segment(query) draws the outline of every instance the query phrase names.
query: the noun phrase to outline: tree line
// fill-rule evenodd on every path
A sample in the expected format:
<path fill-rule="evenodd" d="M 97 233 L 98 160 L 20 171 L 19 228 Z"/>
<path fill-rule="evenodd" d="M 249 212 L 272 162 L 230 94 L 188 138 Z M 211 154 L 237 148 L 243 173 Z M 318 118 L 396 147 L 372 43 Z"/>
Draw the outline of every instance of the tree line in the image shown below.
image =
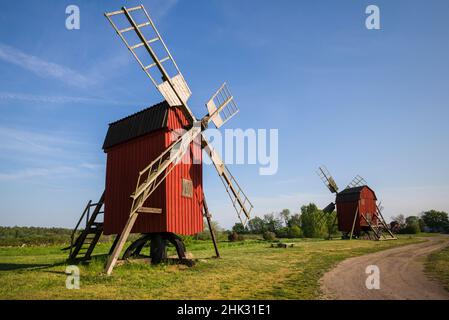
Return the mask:
<path fill-rule="evenodd" d="M 301 207 L 300 213 L 291 214 L 290 210 L 285 209 L 278 213 L 272 213 L 250 219 L 245 227 L 240 223 L 236 223 L 231 230 L 223 230 L 215 220 L 211 223 L 219 241 L 227 240 L 232 234 L 243 235 L 247 239 L 262 235 L 267 237 L 290 238 L 323 238 L 330 234 L 334 235 L 338 234 L 337 226 L 334 224 L 336 213 L 324 214 L 315 204 L 311 203 Z M 13 246 L 26 244 L 30 245 L 53 244 L 65 244 L 70 242 L 71 229 L 61 228 L 26 227 L 16 227 L 0 227 L 0 246 Z M 407 216 L 402 214 L 395 216 L 390 225 L 394 233 L 412 234 L 424 232 L 449 233 L 449 222 L 448 213 L 442 211 L 430 210 L 417 215 Z M 204 231 L 190 238 L 200 240 L 210 240 L 210 234 L 206 222 Z M 111 241 L 111 236 L 103 236 L 100 241 Z"/>
<path fill-rule="evenodd" d="M 335 222 L 336 212 L 329 214 L 324 214 L 315 204 L 311 203 L 301 207 L 300 213 L 291 214 L 289 209 L 285 209 L 276 214 L 274 213 L 266 214 L 262 217 L 255 217 L 249 221 L 245 227 L 240 223 L 236 223 L 232 228 L 232 232 L 239 234 L 263 234 L 272 233 L 275 237 L 282 238 L 298 238 L 302 237 L 309 238 L 323 238 L 330 234 L 334 235 L 338 233 L 338 228 Z M 449 221 L 447 212 L 433 210 L 429 210 L 416 216 L 406 216 L 401 214 L 392 218 L 390 225 L 394 233 L 410 234 L 414 234 L 422 232 L 428 232 L 449 233 Z"/>
<path fill-rule="evenodd" d="M 390 224 L 392 230 L 397 233 L 414 234 L 422 232 L 449 233 L 449 222 L 448 213 L 442 211 L 432 210 L 422 212 L 422 213 L 416 216 L 406 216 L 402 214 L 396 216 L 391 219 L 393 220 Z"/>
<path fill-rule="evenodd" d="M 322 238 L 330 234 L 336 234 L 338 231 L 335 223 L 336 213 L 324 214 L 315 204 L 311 203 L 301 207 L 300 213 L 291 214 L 290 210 L 286 209 L 277 214 L 274 213 L 266 214 L 261 218 L 257 217 L 250 219 L 245 227 L 241 223 L 237 223 L 233 226 L 232 231 L 241 234 L 264 234 L 271 233 L 280 238 Z"/>

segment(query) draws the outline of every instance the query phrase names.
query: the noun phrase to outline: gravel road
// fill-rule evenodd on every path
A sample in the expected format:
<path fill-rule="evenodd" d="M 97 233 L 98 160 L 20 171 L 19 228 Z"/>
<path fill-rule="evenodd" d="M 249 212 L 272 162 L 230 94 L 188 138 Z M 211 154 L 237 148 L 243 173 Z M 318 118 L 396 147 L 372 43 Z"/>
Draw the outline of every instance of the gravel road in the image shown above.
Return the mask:
<path fill-rule="evenodd" d="M 449 300 L 449 292 L 445 291 L 443 287 L 428 278 L 424 273 L 424 262 L 427 255 L 434 251 L 449 245 L 449 237 L 428 237 L 426 242 L 399 247 L 345 260 L 337 265 L 334 269 L 325 274 L 321 280 L 321 287 L 324 299 L 365 300 L 415 300 L 419 299 L 442 300 Z M 366 268 L 371 265 L 379 266 L 380 289 L 367 289 L 366 280 L 371 275 L 366 273 Z"/>

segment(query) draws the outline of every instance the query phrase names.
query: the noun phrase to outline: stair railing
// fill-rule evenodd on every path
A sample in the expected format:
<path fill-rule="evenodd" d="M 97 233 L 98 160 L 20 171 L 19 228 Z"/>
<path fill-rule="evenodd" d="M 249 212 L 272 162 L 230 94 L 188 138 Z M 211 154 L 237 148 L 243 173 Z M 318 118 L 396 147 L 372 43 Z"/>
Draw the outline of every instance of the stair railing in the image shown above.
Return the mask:
<path fill-rule="evenodd" d="M 74 246 L 74 241 L 76 233 L 78 230 L 78 228 L 84 217 L 87 213 L 86 220 L 86 228 L 89 220 L 89 217 L 90 209 L 92 202 L 92 200 L 89 200 L 78 222 L 72 232 L 71 236 L 71 240 L 69 257 L 71 257 L 73 248 Z"/>

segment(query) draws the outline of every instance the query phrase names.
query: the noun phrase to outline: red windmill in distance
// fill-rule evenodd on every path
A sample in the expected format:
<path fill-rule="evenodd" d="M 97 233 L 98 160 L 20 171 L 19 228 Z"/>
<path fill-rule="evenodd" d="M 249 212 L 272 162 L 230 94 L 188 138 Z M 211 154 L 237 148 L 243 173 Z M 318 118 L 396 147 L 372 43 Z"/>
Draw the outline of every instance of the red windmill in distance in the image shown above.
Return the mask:
<path fill-rule="evenodd" d="M 391 240 L 396 239 L 383 217 L 381 212 L 382 208 L 377 203 L 377 198 L 374 191 L 369 187 L 364 179 L 358 175 L 346 186 L 344 190 L 340 191 L 335 181 L 325 166 L 320 166 L 317 173 L 330 192 L 336 194 L 336 200 L 328 205 L 322 210 L 324 215 L 331 214 L 336 208 L 337 212 L 333 224 L 338 223 L 338 230 L 342 232 L 342 239 L 360 238 L 365 235 L 368 239 L 381 240 Z"/>

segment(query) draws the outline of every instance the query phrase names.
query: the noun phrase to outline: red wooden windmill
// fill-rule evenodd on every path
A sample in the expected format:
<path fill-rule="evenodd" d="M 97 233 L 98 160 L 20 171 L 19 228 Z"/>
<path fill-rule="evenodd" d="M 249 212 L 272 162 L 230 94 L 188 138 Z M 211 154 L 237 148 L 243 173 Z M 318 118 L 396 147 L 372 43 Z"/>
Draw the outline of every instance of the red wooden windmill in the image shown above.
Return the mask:
<path fill-rule="evenodd" d="M 342 232 L 343 238 L 347 239 L 358 238 L 365 235 L 370 239 L 381 240 L 397 239 L 390 230 L 381 213 L 382 209 L 377 203 L 377 198 L 374 191 L 369 187 L 364 179 L 358 175 L 340 192 L 338 186 L 326 167 L 320 166 L 317 173 L 330 192 L 336 194 L 336 201 L 332 202 L 322 210 L 325 215 L 332 213 L 336 208 L 337 212 L 335 219 L 338 223 L 338 230 Z"/>
<path fill-rule="evenodd" d="M 141 249 L 147 240 L 151 240 L 151 253 L 152 261 L 160 261 L 165 250 L 165 241 L 169 240 L 174 244 L 181 259 L 185 258 L 183 241 L 175 234 L 190 235 L 203 231 L 203 212 L 210 223 L 202 187 L 202 149 L 210 157 L 239 217 L 244 225 L 248 219 L 253 206 L 220 157 L 205 138 L 204 133 L 211 121 L 218 129 L 237 113 L 238 109 L 226 84 L 222 85 L 206 104 L 207 114 L 202 119 L 197 119 L 188 105 L 191 92 L 176 63 L 143 5 L 131 8 L 127 8 L 104 14 L 142 69 L 163 96 L 166 101 L 110 124 L 103 148 L 107 154 L 106 189 L 99 202 L 95 204 L 89 203 L 73 234 L 70 257 L 75 258 L 82 253 L 88 259 L 101 233 L 117 235 L 106 266 L 106 274 L 111 273 L 130 233 L 143 233 L 143 237 L 131 245 L 126 254 Z M 74 241 L 75 231 L 86 216 L 86 228 Z M 96 222 L 96 217 L 104 211 L 104 223 Z M 94 208 L 91 215 L 90 208 Z"/>

